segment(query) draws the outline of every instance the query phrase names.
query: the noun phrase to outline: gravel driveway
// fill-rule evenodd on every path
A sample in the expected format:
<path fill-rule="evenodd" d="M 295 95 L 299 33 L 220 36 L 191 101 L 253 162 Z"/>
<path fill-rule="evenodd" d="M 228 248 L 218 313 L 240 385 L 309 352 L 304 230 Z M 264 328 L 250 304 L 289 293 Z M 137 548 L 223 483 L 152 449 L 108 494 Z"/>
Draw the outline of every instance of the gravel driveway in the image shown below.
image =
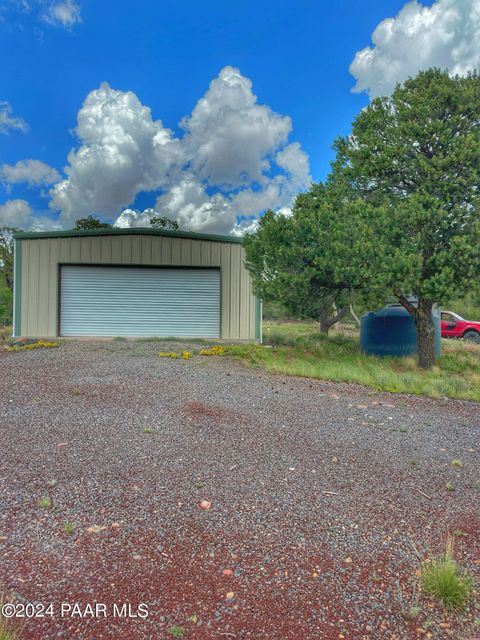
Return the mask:
<path fill-rule="evenodd" d="M 380 394 L 359 387 L 269 375 L 222 357 L 195 357 L 187 361 L 159 359 L 156 352 L 173 346 L 144 342 L 68 343 L 57 349 L 0 354 L 0 589 L 5 597 L 52 607 L 46 616 L 24 621 L 22 638 L 30 640 L 70 639 L 158 640 L 182 636 L 187 639 L 317 640 L 346 639 L 474 638 L 480 631 L 473 602 L 463 613 L 449 616 L 418 591 L 418 567 L 424 557 L 444 551 L 448 532 L 454 534 L 456 559 L 480 580 L 480 406 L 458 401 L 438 401 Z M 86 604 L 106 604 L 106 616 L 91 617 Z M 132 617 L 142 612 L 141 602 L 148 606 L 149 617 Z M 50 498 L 50 507 L 39 506 L 42 498 Z M 454 459 L 462 460 L 462 467 L 451 466 Z M 78 601 L 81 611 L 67 608 Z"/>

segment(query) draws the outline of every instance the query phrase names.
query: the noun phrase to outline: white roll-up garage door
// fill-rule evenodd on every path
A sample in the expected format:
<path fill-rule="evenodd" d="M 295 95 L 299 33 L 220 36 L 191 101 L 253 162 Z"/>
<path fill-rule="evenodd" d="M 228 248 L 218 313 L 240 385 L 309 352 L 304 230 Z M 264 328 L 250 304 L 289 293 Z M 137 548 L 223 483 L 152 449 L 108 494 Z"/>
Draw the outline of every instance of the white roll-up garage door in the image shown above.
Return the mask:
<path fill-rule="evenodd" d="M 63 266 L 61 268 L 60 299 L 60 335 L 65 336 L 164 336 L 220 338 L 220 269 L 78 266 Z"/>

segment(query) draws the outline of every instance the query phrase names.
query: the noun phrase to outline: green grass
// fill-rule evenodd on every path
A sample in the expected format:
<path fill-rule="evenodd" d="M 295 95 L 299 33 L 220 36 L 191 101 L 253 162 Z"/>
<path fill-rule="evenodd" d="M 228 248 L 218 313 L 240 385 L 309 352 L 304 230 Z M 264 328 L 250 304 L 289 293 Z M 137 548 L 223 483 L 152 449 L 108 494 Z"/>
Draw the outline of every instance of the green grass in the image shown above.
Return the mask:
<path fill-rule="evenodd" d="M 442 556 L 424 564 L 421 573 L 421 583 L 424 591 L 437 600 L 447 609 L 451 610 L 462 608 L 466 603 L 472 592 L 472 581 L 469 576 L 462 571 L 458 566 L 453 557 L 451 544 L 448 544 L 446 553 Z"/>
<path fill-rule="evenodd" d="M 52 504 L 50 498 L 48 498 L 47 497 L 39 500 L 39 506 L 42 508 L 47 509 L 51 508 Z"/>
<path fill-rule="evenodd" d="M 145 434 L 149 434 L 153 433 L 153 428 L 151 426 L 148 426 L 144 427 L 144 432 Z"/>
<path fill-rule="evenodd" d="M 67 535 L 71 535 L 74 533 L 75 529 L 75 525 L 72 523 L 67 521 L 67 522 L 64 523 L 64 530 Z"/>
<path fill-rule="evenodd" d="M 264 328 L 264 346 L 253 344 L 231 346 L 226 349 L 231 355 L 241 358 L 249 364 L 263 367 L 273 373 L 361 384 L 379 391 L 410 394 L 437 398 L 447 397 L 471 400 L 480 402 L 480 346 L 466 344 L 459 341 L 442 341 L 442 356 L 433 369 L 426 371 L 419 368 L 414 357 L 400 358 L 387 357 L 381 358 L 360 353 L 358 335 L 352 330 L 333 333 L 328 337 L 321 334 L 313 323 L 294 322 L 290 323 L 266 322 Z"/>
<path fill-rule="evenodd" d="M 173 637 L 179 638 L 184 636 L 184 631 L 182 627 L 178 626 L 171 626 L 168 630 L 169 635 Z"/>

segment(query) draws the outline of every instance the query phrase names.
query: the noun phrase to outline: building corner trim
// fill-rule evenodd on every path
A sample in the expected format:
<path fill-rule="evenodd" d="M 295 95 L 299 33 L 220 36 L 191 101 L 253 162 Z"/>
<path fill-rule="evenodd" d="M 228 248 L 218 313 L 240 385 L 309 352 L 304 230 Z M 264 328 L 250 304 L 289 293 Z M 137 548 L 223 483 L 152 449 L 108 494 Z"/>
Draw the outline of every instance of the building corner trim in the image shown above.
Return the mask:
<path fill-rule="evenodd" d="M 256 297 L 255 300 L 255 338 L 259 343 L 263 342 L 262 327 L 262 302 L 260 298 Z"/>
<path fill-rule="evenodd" d="M 21 314 L 22 292 L 22 241 L 18 239 L 15 239 L 14 244 L 14 287 L 13 294 L 14 298 L 13 319 L 13 337 L 21 337 Z"/>

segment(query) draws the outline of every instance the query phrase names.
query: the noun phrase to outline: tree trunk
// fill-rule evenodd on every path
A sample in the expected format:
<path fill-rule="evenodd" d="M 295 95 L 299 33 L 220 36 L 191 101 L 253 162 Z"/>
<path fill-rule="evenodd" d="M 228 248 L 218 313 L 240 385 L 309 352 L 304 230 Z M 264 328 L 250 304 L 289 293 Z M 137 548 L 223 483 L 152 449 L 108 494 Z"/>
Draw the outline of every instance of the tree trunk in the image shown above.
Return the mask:
<path fill-rule="evenodd" d="M 429 369 L 433 367 L 436 361 L 435 338 L 435 327 L 432 314 L 433 308 L 433 303 L 420 297 L 416 306 L 413 305 L 401 296 L 400 301 L 402 304 L 412 316 L 416 324 L 417 336 L 418 365 L 424 369 Z"/>
<path fill-rule="evenodd" d="M 417 316 L 416 321 L 417 335 L 418 363 L 421 368 L 428 369 L 434 366 L 436 361 L 435 342 L 435 327 L 432 314 L 433 304 L 427 301 L 420 299 L 417 309 Z"/>
<path fill-rule="evenodd" d="M 348 310 L 348 305 L 337 311 L 335 309 L 334 315 L 330 317 L 328 314 L 328 308 L 322 309 L 320 317 L 320 332 L 328 335 L 330 327 L 339 322 L 347 314 Z"/>
<path fill-rule="evenodd" d="M 331 325 L 329 321 L 328 313 L 328 309 L 326 308 L 321 311 L 320 320 L 320 332 L 324 334 L 328 335 L 329 329 Z"/>

